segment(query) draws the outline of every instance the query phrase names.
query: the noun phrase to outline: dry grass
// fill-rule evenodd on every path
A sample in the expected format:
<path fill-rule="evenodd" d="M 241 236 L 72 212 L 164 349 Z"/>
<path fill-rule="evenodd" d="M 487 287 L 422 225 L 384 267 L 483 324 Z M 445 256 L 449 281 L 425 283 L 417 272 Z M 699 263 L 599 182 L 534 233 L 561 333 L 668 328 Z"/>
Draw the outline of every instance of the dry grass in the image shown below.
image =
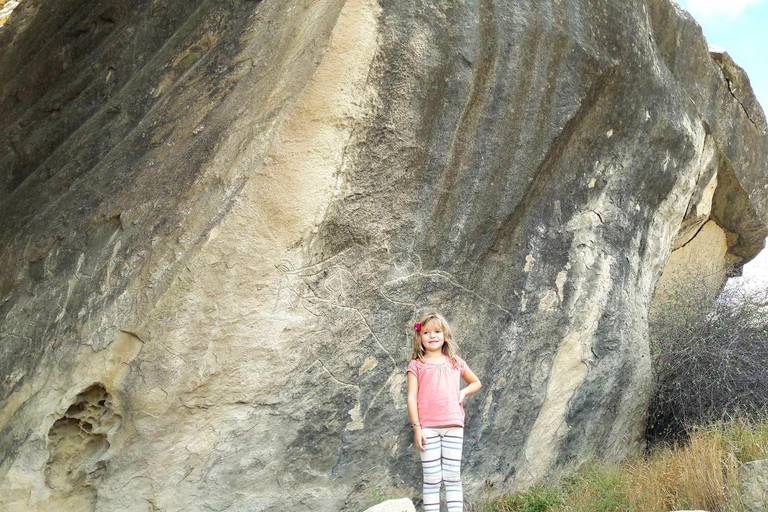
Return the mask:
<path fill-rule="evenodd" d="M 738 418 L 731 419 L 727 422 L 700 429 L 703 434 L 721 439 L 724 449 L 735 456 L 737 460 L 741 463 L 768 458 L 768 416 L 761 421 L 749 421 Z"/>
<path fill-rule="evenodd" d="M 629 461 L 624 465 L 627 482 L 631 482 L 627 492 L 632 511 L 653 510 L 696 509 L 715 511 L 737 511 L 741 508 L 738 502 L 736 476 L 739 463 L 733 455 L 725 450 L 722 439 L 707 432 L 693 433 L 688 444 L 660 449 L 646 458 L 634 461 Z"/>
<path fill-rule="evenodd" d="M 496 499 L 483 505 L 482 512 L 655 512 L 686 509 L 699 509 L 714 512 L 743 512 L 743 507 L 738 496 L 737 472 L 740 464 L 753 460 L 768 458 L 768 418 L 754 422 L 736 420 L 691 430 L 689 441 L 684 444 L 660 446 L 645 456 L 633 458 L 621 464 L 587 464 L 575 476 L 556 485 L 535 487 L 527 492 Z"/>

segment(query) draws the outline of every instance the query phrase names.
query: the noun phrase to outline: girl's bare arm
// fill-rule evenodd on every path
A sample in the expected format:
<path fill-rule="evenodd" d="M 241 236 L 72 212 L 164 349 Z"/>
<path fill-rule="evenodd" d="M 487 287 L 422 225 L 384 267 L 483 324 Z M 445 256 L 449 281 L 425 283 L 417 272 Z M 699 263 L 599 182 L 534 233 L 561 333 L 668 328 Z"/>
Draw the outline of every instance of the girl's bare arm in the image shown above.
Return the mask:
<path fill-rule="evenodd" d="M 481 389 L 482 385 L 479 379 L 471 369 L 466 368 L 462 377 L 469 384 L 461 390 L 460 395 L 460 403 L 463 403 L 464 398 L 469 395 L 473 394 L 477 392 Z"/>
<path fill-rule="evenodd" d="M 424 446 L 426 443 L 426 437 L 423 433 L 420 425 L 417 405 L 418 387 L 418 381 L 416 376 L 411 372 L 407 372 L 407 379 L 408 388 L 407 393 L 407 406 L 410 420 L 413 425 L 414 439 L 414 444 L 417 449 L 421 451 L 425 450 Z"/>

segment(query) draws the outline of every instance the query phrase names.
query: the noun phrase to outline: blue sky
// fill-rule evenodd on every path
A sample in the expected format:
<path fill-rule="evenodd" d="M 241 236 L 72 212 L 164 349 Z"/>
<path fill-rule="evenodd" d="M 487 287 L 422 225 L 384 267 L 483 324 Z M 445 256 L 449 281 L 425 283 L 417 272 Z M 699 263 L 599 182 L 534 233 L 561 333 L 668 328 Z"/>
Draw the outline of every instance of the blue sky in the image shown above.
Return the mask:
<path fill-rule="evenodd" d="M 709 44 L 725 49 L 731 56 L 747 73 L 754 91 L 764 110 L 768 107 L 768 0 L 678 0 L 678 4 L 690 12 L 701 26 Z"/>
<path fill-rule="evenodd" d="M 768 0 L 678 0 L 679 4 L 691 13 L 701 26 L 709 44 L 725 49 L 731 56 L 747 73 L 754 91 L 764 111 L 768 108 Z M 768 284 L 768 249 L 764 249 L 754 260 L 746 265 L 743 270 L 743 277 L 731 280 L 730 285 L 750 289 L 765 289 Z"/>

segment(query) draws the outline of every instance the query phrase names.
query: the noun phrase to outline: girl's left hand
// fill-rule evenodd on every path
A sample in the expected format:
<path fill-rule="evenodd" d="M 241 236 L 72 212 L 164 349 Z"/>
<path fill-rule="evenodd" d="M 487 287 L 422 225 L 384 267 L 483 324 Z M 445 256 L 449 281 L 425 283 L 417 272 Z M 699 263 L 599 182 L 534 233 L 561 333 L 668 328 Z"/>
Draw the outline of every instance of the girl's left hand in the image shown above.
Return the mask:
<path fill-rule="evenodd" d="M 464 389 L 463 388 L 460 392 L 460 396 L 459 401 L 460 404 L 463 404 L 463 400 L 466 398 L 466 394 Z"/>

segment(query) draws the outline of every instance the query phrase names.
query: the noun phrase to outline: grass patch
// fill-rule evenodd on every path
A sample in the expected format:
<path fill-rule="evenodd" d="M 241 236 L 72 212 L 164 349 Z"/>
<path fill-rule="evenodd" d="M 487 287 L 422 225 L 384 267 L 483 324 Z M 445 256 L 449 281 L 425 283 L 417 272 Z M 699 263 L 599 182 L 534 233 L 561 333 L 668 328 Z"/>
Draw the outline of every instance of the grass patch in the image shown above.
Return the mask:
<path fill-rule="evenodd" d="M 629 510 L 629 504 L 625 489 L 625 480 L 620 466 L 611 464 L 602 465 L 592 462 L 583 467 L 576 475 L 565 482 L 566 497 L 564 501 L 563 508 L 554 510 L 577 510 L 585 512 L 609 512 Z"/>
<path fill-rule="evenodd" d="M 561 490 L 555 487 L 547 486 L 535 486 L 523 493 L 515 494 L 497 498 L 484 504 L 482 510 L 484 512 L 548 512 L 563 504 Z"/>
<path fill-rule="evenodd" d="M 735 419 L 691 430 L 687 442 L 681 444 L 659 445 L 646 455 L 629 459 L 622 464 L 586 463 L 577 474 L 556 484 L 533 487 L 527 491 L 486 501 L 481 508 L 482 512 L 655 512 L 688 509 L 698 509 L 716 512 L 742 512 L 744 508 L 738 496 L 737 472 L 740 465 L 753 460 L 768 458 L 768 417 L 761 420 L 750 421 Z"/>

